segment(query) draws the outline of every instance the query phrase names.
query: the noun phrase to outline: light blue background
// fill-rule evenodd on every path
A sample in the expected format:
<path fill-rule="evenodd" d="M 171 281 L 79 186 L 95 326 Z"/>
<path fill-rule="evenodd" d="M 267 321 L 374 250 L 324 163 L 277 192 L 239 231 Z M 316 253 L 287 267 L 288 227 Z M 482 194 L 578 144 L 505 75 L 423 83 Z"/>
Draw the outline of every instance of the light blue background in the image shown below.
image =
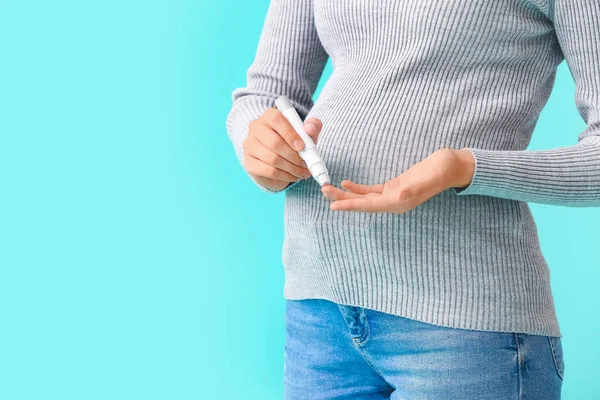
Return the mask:
<path fill-rule="evenodd" d="M 284 196 L 264 194 L 251 183 L 236 160 L 224 127 L 233 88 L 245 85 L 245 72 L 252 60 L 269 1 L 119 1 L 86 2 L 62 1 L 0 1 L 0 398 L 8 400 L 257 399 L 281 399 L 284 342 L 281 252 Z M 562 330 L 566 364 L 565 399 L 600 399 L 599 293 L 599 210 L 533 205 L 544 252 L 550 265 L 554 295 Z M 539 122 L 531 147 L 538 149 L 574 144 L 584 125 L 574 106 L 574 85 L 565 63 L 561 64 L 554 93 Z M 321 83 L 332 72 L 329 63 Z"/>

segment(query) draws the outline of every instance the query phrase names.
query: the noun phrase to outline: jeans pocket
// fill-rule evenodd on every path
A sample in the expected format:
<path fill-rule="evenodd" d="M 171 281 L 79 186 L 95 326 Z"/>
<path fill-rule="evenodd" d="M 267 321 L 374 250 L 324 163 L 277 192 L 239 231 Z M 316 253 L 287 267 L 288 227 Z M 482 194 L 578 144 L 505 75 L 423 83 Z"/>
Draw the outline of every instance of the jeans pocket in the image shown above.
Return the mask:
<path fill-rule="evenodd" d="M 563 355 L 562 342 L 560 337 L 548 336 L 548 339 L 552 354 L 556 371 L 561 380 L 563 380 L 565 366 L 564 359 Z"/>

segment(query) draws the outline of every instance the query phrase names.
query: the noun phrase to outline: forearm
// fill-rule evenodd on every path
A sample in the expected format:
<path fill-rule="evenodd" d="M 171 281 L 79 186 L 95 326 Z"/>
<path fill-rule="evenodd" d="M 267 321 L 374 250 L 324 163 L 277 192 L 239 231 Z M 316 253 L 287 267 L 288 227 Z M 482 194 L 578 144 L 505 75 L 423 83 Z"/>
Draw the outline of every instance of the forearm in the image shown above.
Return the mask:
<path fill-rule="evenodd" d="M 480 149 L 470 149 L 474 156 L 475 166 L 472 180 L 467 187 L 454 189 L 458 195 L 478 194 L 537 203 L 579 207 L 592 206 L 600 206 L 600 136 L 587 136 L 575 145 L 549 150 L 500 151 Z"/>
<path fill-rule="evenodd" d="M 227 117 L 226 128 L 239 161 L 243 166 L 244 160 L 243 142 L 248 136 L 250 122 L 257 119 L 270 107 L 274 107 L 275 99 L 281 95 L 287 95 L 293 103 L 300 116 L 305 119 L 313 104 L 312 97 L 319 81 L 328 57 L 319 39 L 314 22 L 313 9 L 313 2 L 304 0 L 271 0 L 259 41 L 255 58 L 247 72 L 247 82 L 245 86 L 235 89 L 232 94 L 232 107 Z M 280 190 L 276 191 L 267 188 L 257 183 L 260 188 L 267 192 L 280 192 L 295 184 L 295 182 Z"/>

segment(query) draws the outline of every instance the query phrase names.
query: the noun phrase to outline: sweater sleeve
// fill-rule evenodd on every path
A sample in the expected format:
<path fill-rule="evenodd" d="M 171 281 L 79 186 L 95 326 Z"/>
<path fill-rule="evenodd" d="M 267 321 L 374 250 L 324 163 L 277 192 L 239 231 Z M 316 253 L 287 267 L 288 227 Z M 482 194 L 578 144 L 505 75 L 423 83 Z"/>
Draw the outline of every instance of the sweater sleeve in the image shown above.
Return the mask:
<path fill-rule="evenodd" d="M 600 2 L 596 0 L 554 0 L 554 25 L 559 44 L 576 85 L 575 101 L 578 111 L 587 125 L 586 129 L 578 135 L 578 142 L 571 146 L 545 150 L 515 150 L 501 151 L 477 148 L 469 148 L 475 159 L 475 171 L 470 185 L 464 188 L 452 188 L 459 195 L 479 194 L 537 203 L 571 206 L 600 206 Z"/>
<path fill-rule="evenodd" d="M 262 30 L 255 57 L 246 74 L 246 86 L 235 89 L 232 94 L 232 107 L 226 119 L 226 129 L 239 161 L 243 165 L 244 156 L 242 144 L 248 134 L 249 123 L 258 118 L 270 107 L 274 107 L 275 99 L 281 95 L 288 95 L 303 120 L 314 104 L 312 98 L 327 61 L 328 55 L 321 43 L 315 27 L 312 0 L 271 0 Z M 282 191 L 297 183 L 293 182 L 281 191 L 274 191 L 257 184 L 263 191 L 274 193 Z"/>

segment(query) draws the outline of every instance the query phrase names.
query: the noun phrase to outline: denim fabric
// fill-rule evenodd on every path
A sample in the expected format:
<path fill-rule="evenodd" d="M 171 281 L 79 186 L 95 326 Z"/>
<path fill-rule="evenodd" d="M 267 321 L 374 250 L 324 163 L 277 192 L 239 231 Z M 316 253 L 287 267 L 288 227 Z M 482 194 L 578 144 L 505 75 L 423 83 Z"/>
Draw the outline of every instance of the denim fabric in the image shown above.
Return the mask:
<path fill-rule="evenodd" d="M 507 332 L 477 331 L 440 326 L 364 308 L 339 304 L 322 299 L 287 300 L 285 320 L 286 336 L 284 363 L 285 400 L 352 399 L 475 399 L 479 400 L 526 399 L 544 400 L 559 399 L 564 373 L 564 361 L 560 337 Z"/>

